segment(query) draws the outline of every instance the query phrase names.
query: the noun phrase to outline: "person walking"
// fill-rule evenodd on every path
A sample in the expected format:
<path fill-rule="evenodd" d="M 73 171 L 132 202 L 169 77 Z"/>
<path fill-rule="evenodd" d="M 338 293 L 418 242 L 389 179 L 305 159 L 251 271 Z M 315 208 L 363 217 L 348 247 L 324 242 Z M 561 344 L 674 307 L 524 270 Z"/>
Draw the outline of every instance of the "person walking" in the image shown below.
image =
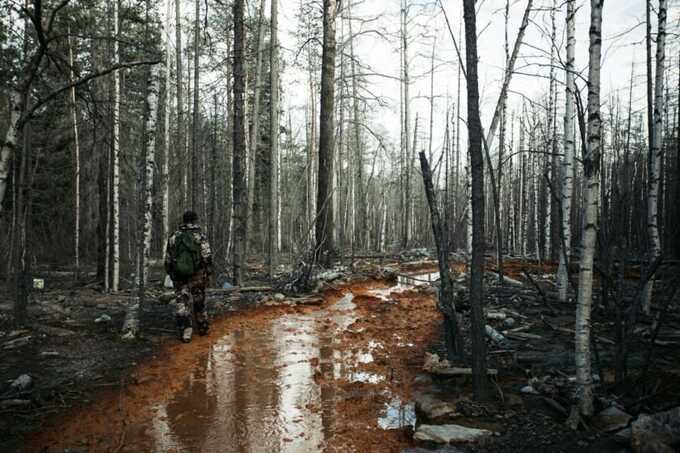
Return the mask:
<path fill-rule="evenodd" d="M 175 289 L 176 319 L 177 326 L 181 340 L 186 343 L 190 343 L 193 332 L 193 325 L 192 318 L 195 318 L 196 326 L 199 334 L 204 335 L 208 334 L 209 324 L 205 294 L 205 289 L 213 274 L 212 253 L 209 243 L 201 228 L 198 224 L 198 216 L 195 212 L 188 210 L 183 215 L 183 221 L 178 230 L 169 237 L 167 244 L 165 262 L 165 269 L 172 281 Z"/>

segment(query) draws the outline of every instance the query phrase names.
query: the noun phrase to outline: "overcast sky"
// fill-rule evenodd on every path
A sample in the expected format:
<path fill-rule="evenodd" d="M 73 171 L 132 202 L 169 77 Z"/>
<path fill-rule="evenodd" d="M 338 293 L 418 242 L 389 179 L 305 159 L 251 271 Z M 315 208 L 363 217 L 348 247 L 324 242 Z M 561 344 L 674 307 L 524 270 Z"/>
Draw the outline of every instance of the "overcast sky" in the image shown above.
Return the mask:
<path fill-rule="evenodd" d="M 644 70 L 645 2 L 641 0 L 607 0 L 604 6 L 603 33 L 602 102 L 606 104 L 609 96 L 619 90 L 623 100 L 627 100 L 631 66 L 635 62 L 638 88 L 635 97 L 638 102 L 643 100 Z M 411 48 L 411 74 L 427 74 L 430 66 L 429 58 L 435 38 L 438 68 L 435 75 L 435 124 L 434 143 L 437 148 L 441 147 L 447 93 L 455 101 L 457 70 L 457 59 L 442 12 L 430 2 L 413 0 L 412 14 L 418 16 L 411 28 L 415 41 Z M 477 21 L 479 35 L 478 44 L 482 121 L 488 128 L 499 93 L 504 61 L 504 14 L 505 0 L 478 1 L 479 11 Z M 550 10 L 553 0 L 535 0 L 529 26 L 516 68 L 521 73 L 548 75 L 550 44 Z M 369 78 L 372 92 L 389 100 L 389 107 L 374 107 L 368 120 L 379 130 L 386 130 L 390 143 L 399 144 L 399 82 L 391 78 L 377 76 Z M 399 76 L 398 41 L 388 41 L 373 34 L 364 34 L 356 42 L 357 57 L 377 72 L 395 77 Z M 379 18 L 363 25 L 363 29 L 382 29 L 395 35 L 399 30 L 399 0 L 369 0 L 356 5 L 352 14 L 358 18 Z M 301 108 L 308 99 L 304 73 L 289 67 L 283 78 L 286 104 L 294 113 L 295 122 L 301 126 L 303 119 Z M 576 67 L 587 77 L 588 30 L 590 18 L 590 1 L 578 1 L 576 24 Z M 298 0 L 291 1 L 281 0 L 281 41 L 285 48 L 284 57 L 292 58 L 292 52 L 297 52 L 297 22 Z M 411 90 L 412 122 L 417 112 L 425 127 L 429 119 L 429 103 L 430 81 L 428 75 L 412 81 Z M 513 77 L 511 90 L 535 100 L 547 97 L 549 79 L 518 74 Z M 526 0 L 511 0 L 509 20 L 509 37 L 511 50 L 526 6 Z M 442 0 L 457 39 L 462 7 L 461 0 Z M 556 0 L 561 7 L 555 16 L 560 55 L 565 55 L 564 38 L 565 7 L 562 0 Z M 678 36 L 669 40 L 668 63 L 677 75 Z M 668 21 L 670 30 L 678 31 L 678 0 L 671 0 Z M 563 71 L 557 70 L 560 109 L 564 103 Z M 512 93 L 509 108 L 519 111 L 522 97 Z M 428 140 L 428 128 L 421 126 L 420 140 Z M 465 116 L 464 91 L 461 116 Z M 356 20 L 353 32 L 362 27 Z M 427 34 L 415 40 L 415 34 Z M 585 86 L 582 79 L 578 86 Z"/>

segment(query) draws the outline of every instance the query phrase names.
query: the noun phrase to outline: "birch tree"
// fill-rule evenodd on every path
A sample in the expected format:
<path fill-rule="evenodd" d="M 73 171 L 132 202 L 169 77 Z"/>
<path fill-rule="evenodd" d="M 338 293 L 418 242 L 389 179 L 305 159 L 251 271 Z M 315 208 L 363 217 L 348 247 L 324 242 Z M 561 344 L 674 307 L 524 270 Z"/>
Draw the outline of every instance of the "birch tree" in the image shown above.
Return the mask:
<path fill-rule="evenodd" d="M 565 68 L 566 80 L 564 126 L 564 155 L 562 163 L 561 207 L 561 219 L 560 232 L 561 242 L 557 275 L 558 299 L 563 302 L 567 301 L 568 281 L 568 272 L 569 258 L 571 250 L 571 212 L 574 172 L 573 168 L 574 154 L 574 112 L 575 78 L 575 16 L 576 12 L 575 5 L 575 0 L 567 0 L 566 24 L 567 34 L 567 54 Z"/>
<path fill-rule="evenodd" d="M 112 196 L 111 219 L 111 290 L 116 293 L 119 289 L 120 271 L 120 108 L 121 96 L 120 75 L 118 69 L 113 73 L 114 83 L 113 115 L 112 160 L 112 175 L 111 184 Z M 120 63 L 119 42 L 120 37 L 119 0 L 113 0 L 114 12 L 113 16 L 114 28 L 114 34 L 113 55 L 115 64 Z"/>
<path fill-rule="evenodd" d="M 667 15 L 667 0 L 659 0 L 658 11 L 658 22 L 654 91 L 653 127 L 650 133 L 652 138 L 649 159 L 649 182 L 647 216 L 648 233 L 650 246 L 650 263 L 661 256 L 661 243 L 659 229 L 659 201 L 662 172 L 663 146 L 664 133 L 663 126 L 664 95 L 665 57 L 666 25 Z M 647 283 L 644 290 L 643 311 L 648 314 L 650 313 L 654 280 L 652 277 Z"/>
<path fill-rule="evenodd" d="M 604 0 L 591 0 L 591 18 L 589 38 L 588 103 L 587 142 L 586 153 L 583 157 L 584 176 L 585 180 L 584 201 L 585 217 L 583 226 L 582 247 L 579 271 L 578 296 L 575 330 L 575 357 L 577 386 L 579 393 L 579 413 L 584 416 L 591 416 L 593 412 L 593 391 L 590 344 L 591 330 L 591 313 L 593 289 L 593 275 L 598 225 L 600 156 L 601 150 L 600 82 L 602 38 L 602 12 Z"/>

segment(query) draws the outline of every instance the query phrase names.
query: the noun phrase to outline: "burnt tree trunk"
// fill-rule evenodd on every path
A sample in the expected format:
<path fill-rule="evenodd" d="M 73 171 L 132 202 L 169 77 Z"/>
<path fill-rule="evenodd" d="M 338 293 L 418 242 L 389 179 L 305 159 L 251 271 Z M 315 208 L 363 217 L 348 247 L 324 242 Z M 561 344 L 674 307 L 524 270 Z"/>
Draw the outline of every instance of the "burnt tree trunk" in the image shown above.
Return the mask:
<path fill-rule="evenodd" d="M 443 223 L 439 211 L 436 195 L 432 181 L 432 175 L 429 163 L 424 153 L 420 151 L 419 156 L 425 191 L 430 211 L 431 224 L 437 250 L 437 256 L 440 275 L 440 285 L 438 305 L 444 316 L 444 325 L 445 341 L 448 359 L 453 360 L 462 356 L 463 350 L 463 345 L 457 321 L 453 287 L 448 260 L 448 242 Z"/>

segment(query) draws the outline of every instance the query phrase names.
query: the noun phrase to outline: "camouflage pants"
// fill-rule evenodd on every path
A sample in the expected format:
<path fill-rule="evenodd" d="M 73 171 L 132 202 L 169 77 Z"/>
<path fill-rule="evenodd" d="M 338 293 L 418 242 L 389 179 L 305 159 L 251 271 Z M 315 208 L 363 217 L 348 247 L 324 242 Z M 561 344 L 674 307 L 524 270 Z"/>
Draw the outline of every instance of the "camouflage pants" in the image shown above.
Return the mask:
<path fill-rule="evenodd" d="M 192 327 L 192 318 L 195 318 L 199 330 L 207 331 L 209 325 L 207 311 L 207 306 L 205 296 L 206 278 L 202 275 L 198 275 L 186 282 L 175 282 L 176 290 L 176 296 L 175 301 L 176 309 L 175 314 L 178 327 L 181 329 Z"/>

